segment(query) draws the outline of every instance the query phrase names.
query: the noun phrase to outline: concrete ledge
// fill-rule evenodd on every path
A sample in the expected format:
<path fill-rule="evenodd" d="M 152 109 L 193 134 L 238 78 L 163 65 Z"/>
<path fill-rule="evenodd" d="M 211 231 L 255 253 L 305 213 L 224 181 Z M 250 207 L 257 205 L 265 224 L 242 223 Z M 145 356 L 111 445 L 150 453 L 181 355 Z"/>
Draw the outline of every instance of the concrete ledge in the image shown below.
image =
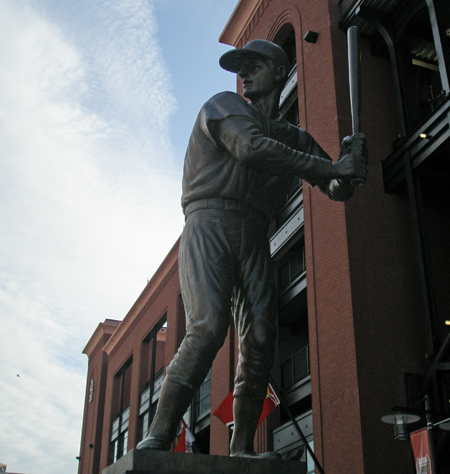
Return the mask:
<path fill-rule="evenodd" d="M 266 460 L 251 459 L 209 455 L 142 450 L 132 449 L 114 464 L 104 469 L 102 474 L 237 474 L 300 474 L 302 467 L 298 461 Z"/>

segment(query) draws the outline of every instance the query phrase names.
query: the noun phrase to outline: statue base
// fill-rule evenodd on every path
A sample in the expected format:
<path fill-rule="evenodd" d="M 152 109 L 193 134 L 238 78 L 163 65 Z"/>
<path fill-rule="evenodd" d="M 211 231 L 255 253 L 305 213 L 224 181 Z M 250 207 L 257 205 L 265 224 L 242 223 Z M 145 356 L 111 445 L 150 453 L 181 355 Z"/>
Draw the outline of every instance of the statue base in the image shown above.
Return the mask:
<path fill-rule="evenodd" d="M 271 474 L 275 473 L 292 474 L 299 474 L 301 466 L 298 461 L 271 460 L 243 458 L 209 455 L 132 449 L 115 463 L 104 469 L 102 474 L 234 474 L 238 473 L 247 474 Z"/>

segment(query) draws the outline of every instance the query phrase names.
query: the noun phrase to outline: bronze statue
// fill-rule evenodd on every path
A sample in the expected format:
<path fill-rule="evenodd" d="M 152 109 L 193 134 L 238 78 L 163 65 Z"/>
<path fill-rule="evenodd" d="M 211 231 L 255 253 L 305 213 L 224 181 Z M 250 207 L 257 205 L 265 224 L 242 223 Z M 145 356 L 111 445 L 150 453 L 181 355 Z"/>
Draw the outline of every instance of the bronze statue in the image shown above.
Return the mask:
<path fill-rule="evenodd" d="M 186 311 L 187 333 L 177 353 L 167 370 L 156 413 L 147 438 L 138 444 L 137 449 L 169 450 L 179 422 L 192 400 L 195 391 L 204 380 L 218 351 L 224 343 L 232 313 L 239 339 L 239 359 L 236 372 L 233 410 L 235 426 L 230 446 L 230 456 L 261 457 L 277 457 L 276 453 L 254 454 L 253 442 L 265 395 L 273 359 L 276 330 L 277 296 L 267 236 L 269 223 L 275 218 L 295 177 L 299 177 L 316 186 L 333 200 L 346 201 L 353 193 L 352 179 L 366 177 L 365 135 L 356 134 L 343 140 L 340 160 L 335 164 L 309 134 L 286 121 L 278 111 L 280 95 L 287 78 L 289 62 L 283 49 L 267 40 L 253 40 L 242 48 L 229 51 L 220 58 L 220 67 L 238 74 L 243 80 L 244 95 L 249 102 L 236 93 L 225 92 L 215 95 L 203 106 L 195 123 L 187 149 L 184 167 L 182 205 L 186 218 L 179 251 L 179 269 L 182 295 Z"/>

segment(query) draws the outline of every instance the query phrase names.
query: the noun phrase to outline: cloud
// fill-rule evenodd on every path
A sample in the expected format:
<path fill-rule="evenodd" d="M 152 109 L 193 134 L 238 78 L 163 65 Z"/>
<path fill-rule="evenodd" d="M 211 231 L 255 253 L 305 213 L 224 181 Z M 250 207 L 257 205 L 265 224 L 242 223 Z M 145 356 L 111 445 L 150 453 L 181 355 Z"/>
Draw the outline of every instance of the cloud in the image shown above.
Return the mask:
<path fill-rule="evenodd" d="M 57 474 L 75 471 L 79 446 L 87 361 L 80 353 L 97 324 L 107 318 L 122 318 L 181 232 L 182 218 L 179 206 L 180 172 L 174 166 L 172 146 L 169 140 L 169 119 L 176 106 L 171 90 L 169 76 L 158 46 L 155 19 L 150 3 L 142 0 L 103 1 L 90 0 L 88 11 L 70 4 L 71 11 L 52 10 L 50 1 L 45 10 L 26 0 L 0 0 L 0 159 L 0 322 L 2 330 L 1 373 L 0 462 L 7 463 L 9 471 Z"/>

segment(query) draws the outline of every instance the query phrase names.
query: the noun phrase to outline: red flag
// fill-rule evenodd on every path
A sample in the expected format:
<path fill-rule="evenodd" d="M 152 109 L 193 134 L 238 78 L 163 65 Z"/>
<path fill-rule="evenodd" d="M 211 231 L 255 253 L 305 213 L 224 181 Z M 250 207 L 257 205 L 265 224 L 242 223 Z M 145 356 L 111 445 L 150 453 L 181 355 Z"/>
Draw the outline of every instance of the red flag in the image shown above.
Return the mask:
<path fill-rule="evenodd" d="M 213 414 L 217 417 L 227 426 L 233 430 L 234 425 L 233 410 L 233 403 L 234 399 L 233 395 L 234 391 L 230 392 L 221 404 L 216 410 Z"/>
<path fill-rule="evenodd" d="M 259 420 L 258 425 L 281 403 L 273 390 L 273 389 L 269 382 L 267 389 L 266 397 L 264 402 L 262 411 L 261 416 Z"/>
<path fill-rule="evenodd" d="M 417 474 L 432 474 L 431 457 L 430 452 L 428 428 L 424 428 L 410 434 L 411 443 L 414 455 L 416 470 Z"/>
<path fill-rule="evenodd" d="M 178 440 L 178 442 L 174 450 L 176 452 L 194 453 L 198 453 L 199 451 L 195 441 L 194 437 L 182 418 L 182 430 Z"/>
<path fill-rule="evenodd" d="M 227 396 L 221 404 L 213 414 L 220 419 L 225 425 L 232 429 L 234 428 L 233 405 L 234 398 L 233 395 L 234 391 L 227 395 Z M 272 388 L 270 383 L 267 388 L 267 391 L 260 418 L 258 422 L 258 425 L 273 411 L 280 402 L 278 398 Z"/>

